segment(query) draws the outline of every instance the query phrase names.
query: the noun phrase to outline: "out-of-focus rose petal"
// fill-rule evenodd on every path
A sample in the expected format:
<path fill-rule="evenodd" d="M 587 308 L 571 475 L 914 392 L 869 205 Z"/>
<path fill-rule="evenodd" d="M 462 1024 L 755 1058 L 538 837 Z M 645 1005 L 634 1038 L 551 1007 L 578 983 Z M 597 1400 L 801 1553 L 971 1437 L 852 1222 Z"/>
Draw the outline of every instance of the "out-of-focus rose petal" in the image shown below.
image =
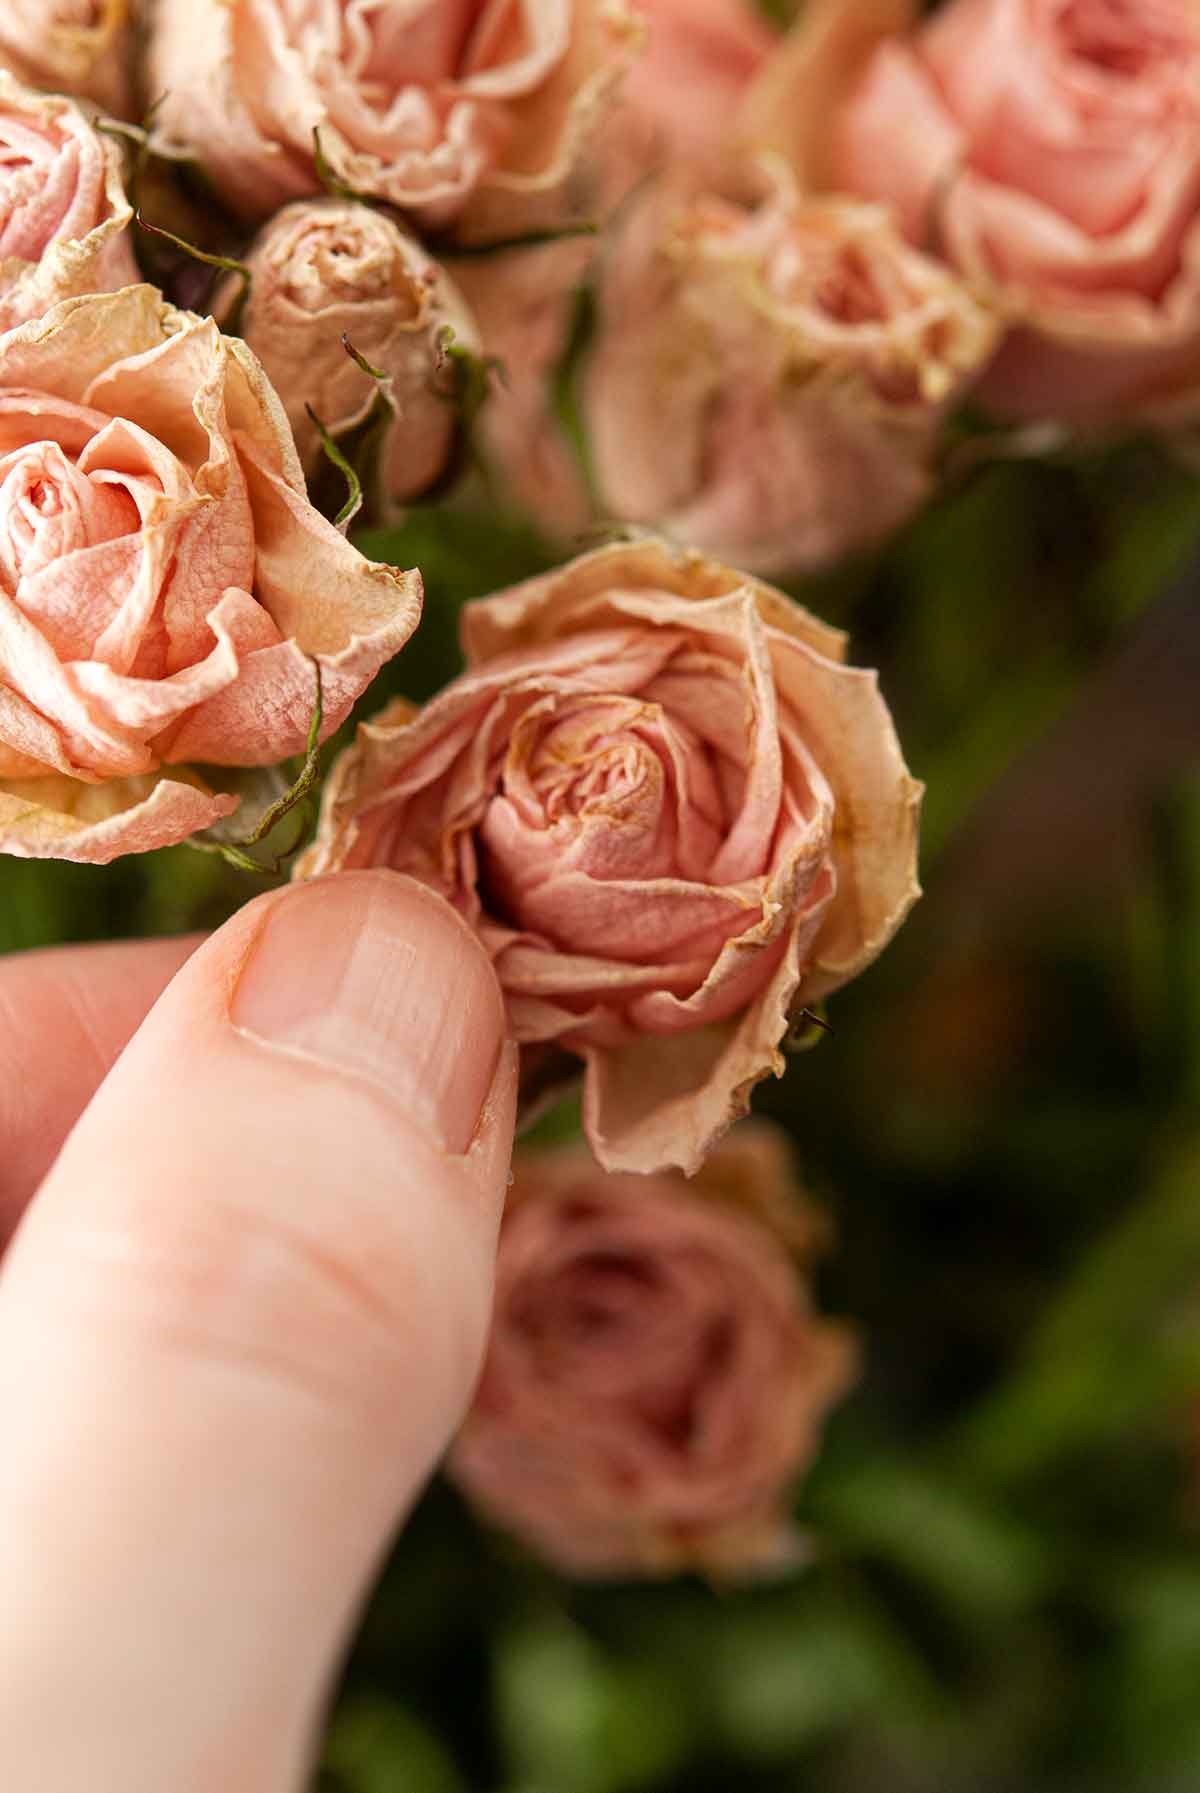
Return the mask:
<path fill-rule="evenodd" d="M 783 1143 L 769 1128 L 752 1123 L 732 1134 L 696 1178 L 604 1176 L 576 1149 L 519 1157 L 500 1242 L 492 1337 L 476 1400 L 449 1462 L 450 1472 L 486 1518 L 512 1529 L 561 1571 L 577 1576 L 664 1576 L 697 1569 L 718 1580 L 780 1573 L 804 1557 L 788 1511 L 789 1484 L 811 1463 L 825 1413 L 853 1382 L 858 1354 L 850 1334 L 815 1317 L 801 1272 L 818 1239 L 811 1210 L 799 1200 Z"/>
<path fill-rule="evenodd" d="M 903 242 L 882 210 L 850 201 L 802 199 L 778 166 L 755 204 L 652 192 L 631 212 L 608 260 L 599 294 L 600 321 L 585 383 L 584 409 L 601 509 L 631 521 L 659 520 L 674 534 L 726 559 L 765 572 L 812 569 L 874 541 L 907 519 L 928 494 L 938 433 L 947 409 L 983 371 L 996 344 L 997 326 L 960 281 Z"/>
<path fill-rule="evenodd" d="M 132 211 L 124 190 L 118 143 L 99 134 L 77 106 L 69 100 L 28 90 L 0 67 L 0 331 L 38 317 L 60 300 L 83 293 L 112 291 L 139 280 L 129 238 Z"/>
<path fill-rule="evenodd" d="M 999 412 L 1018 417 L 1049 417 L 1088 429 L 1128 419 L 1171 425 L 1194 418 L 1200 404 L 1200 18 L 1190 0 L 1127 8 L 1089 0 L 1065 8 L 1046 0 L 952 0 L 926 21 L 865 17 L 858 0 L 826 0 L 800 25 L 761 94 L 764 135 L 789 149 L 804 179 L 886 201 L 907 233 L 945 258 L 989 296 L 1012 330 L 979 391 Z M 814 135 L 788 130 L 788 118 L 815 120 Z M 829 44 L 851 45 L 849 54 L 829 55 Z"/>
<path fill-rule="evenodd" d="M 32 86 L 51 89 L 91 100 L 116 116 L 130 116 L 133 99 L 132 32 L 129 0 L 5 0 L 0 17 L 0 65 Z"/>

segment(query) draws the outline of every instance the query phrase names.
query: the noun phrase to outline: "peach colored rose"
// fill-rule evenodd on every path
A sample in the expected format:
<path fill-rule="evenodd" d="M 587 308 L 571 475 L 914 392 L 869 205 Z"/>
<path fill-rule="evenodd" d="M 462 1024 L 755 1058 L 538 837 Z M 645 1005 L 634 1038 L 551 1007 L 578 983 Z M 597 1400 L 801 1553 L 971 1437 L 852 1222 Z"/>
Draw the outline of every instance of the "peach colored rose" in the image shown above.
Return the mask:
<path fill-rule="evenodd" d="M 0 12 L 0 65 L 31 85 L 89 99 L 117 116 L 128 116 L 132 105 L 132 55 L 129 0 L 4 0 Z"/>
<path fill-rule="evenodd" d="M 99 135 L 76 105 L 61 97 L 37 95 L 0 70 L 0 332 L 42 314 L 57 301 L 84 293 L 114 290 L 140 280 L 127 232 L 133 214 L 124 192 L 118 144 Z"/>
<path fill-rule="evenodd" d="M 691 1184 L 675 1173 L 646 1178 L 604 1175 L 577 1149 L 520 1157 L 500 1239 L 494 1316 L 487 1358 L 474 1405 L 449 1461 L 450 1472 L 484 1517 L 514 1531 L 561 1570 L 575 1576 L 668 1575 L 695 1568 L 724 1579 L 781 1570 L 803 1558 L 789 1510 L 789 1486 L 817 1453 L 822 1420 L 855 1379 L 856 1353 L 851 1334 L 814 1316 L 807 1282 L 785 1245 L 804 1224 L 801 1211 L 787 1206 L 790 1180 L 785 1148 L 776 1135 L 751 1123 L 730 1135 Z"/>
<path fill-rule="evenodd" d="M 491 240 L 554 225 L 588 203 L 588 141 L 640 34 L 624 0 L 410 0 L 400 7 L 370 0 L 158 0 L 150 59 L 152 89 L 165 95 L 158 122 L 168 138 L 199 157 L 225 197 L 246 215 L 262 217 L 285 201 L 321 190 L 314 162 L 314 128 L 331 169 L 351 190 L 391 202 L 429 228 L 455 226 L 461 235 Z"/>
<path fill-rule="evenodd" d="M 945 412 L 989 360 L 996 326 L 956 278 L 902 241 L 882 210 L 853 202 L 802 200 L 784 179 L 756 204 L 648 195 L 620 232 L 599 287 L 599 329 L 584 388 L 584 411 L 600 510 L 626 520 L 653 523 L 715 555 L 761 572 L 809 570 L 880 537 L 907 519 L 932 489 L 931 466 Z"/>
<path fill-rule="evenodd" d="M 364 422 L 380 389 L 392 402 L 393 420 L 381 452 L 380 475 L 385 494 L 399 500 L 411 499 L 430 487 L 447 465 L 457 429 L 457 417 L 449 392 L 443 333 L 448 326 L 460 347 L 477 352 L 478 336 L 466 304 L 443 268 L 409 235 L 384 214 L 350 201 L 299 201 L 284 209 L 266 226 L 246 258 L 254 279 L 237 330 L 258 357 L 284 402 L 304 468 L 310 477 L 323 458 L 320 437 L 305 408 L 309 405 L 335 437 Z M 343 335 L 387 380 L 378 384 L 351 359 L 342 343 Z M 217 307 L 227 307 L 242 283 L 234 277 Z"/>
<path fill-rule="evenodd" d="M 237 809 L 238 798 L 223 793 L 210 768 L 272 764 L 303 748 L 315 704 L 315 659 L 321 670 L 327 732 L 339 723 L 376 671 L 408 638 L 420 612 L 420 578 L 367 562 L 310 506 L 283 409 L 253 355 L 206 320 L 173 310 L 149 286 L 135 286 L 114 294 L 66 300 L 43 317 L 0 338 L 0 852 L 101 862 L 181 840 Z"/>
<path fill-rule="evenodd" d="M 1192 0 L 951 0 L 927 23 L 899 37 L 863 32 L 859 0 L 825 0 L 758 98 L 767 134 L 814 109 L 833 122 L 826 154 L 814 158 L 811 172 L 828 183 L 889 202 L 913 240 L 929 244 L 1001 306 L 1013 330 L 987 381 L 985 396 L 1000 411 L 1085 425 L 1136 416 L 1169 419 L 1200 414 L 1200 14 Z"/>
<path fill-rule="evenodd" d="M 300 873 L 386 864 L 438 888 L 476 927 L 496 962 L 528 1077 L 543 1077 L 548 1050 L 585 1061 L 584 1126 L 600 1162 L 612 1170 L 696 1169 L 714 1140 L 746 1109 L 753 1084 L 784 1067 L 780 1049 L 793 1011 L 845 983 L 878 954 L 913 902 L 918 788 L 908 776 L 874 674 L 840 665 L 845 640 L 777 592 L 732 570 L 650 541 L 606 548 L 465 610 L 462 629 L 469 670 L 420 712 L 397 703 L 361 730 L 328 782 L 320 831 Z"/>

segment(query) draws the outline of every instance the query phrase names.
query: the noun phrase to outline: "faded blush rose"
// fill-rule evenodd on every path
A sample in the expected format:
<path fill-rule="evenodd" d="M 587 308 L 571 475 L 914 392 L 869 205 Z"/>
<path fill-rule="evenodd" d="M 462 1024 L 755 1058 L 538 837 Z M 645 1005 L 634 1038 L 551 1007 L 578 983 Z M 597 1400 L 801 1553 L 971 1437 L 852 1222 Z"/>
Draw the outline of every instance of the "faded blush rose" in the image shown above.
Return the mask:
<path fill-rule="evenodd" d="M 264 229 L 246 257 L 253 283 L 236 325 L 283 399 L 305 471 L 311 477 L 324 455 L 319 433 L 308 412 L 309 405 L 335 438 L 365 422 L 379 391 L 389 400 L 393 417 L 380 451 L 380 476 L 384 494 L 403 502 L 432 486 L 447 464 L 459 425 L 449 380 L 445 332 L 464 350 L 478 351 L 476 328 L 463 298 L 443 268 L 408 234 L 382 213 L 351 201 L 299 201 L 280 212 Z M 385 378 L 379 383 L 348 355 L 343 337 Z M 235 276 L 219 304 L 227 308 L 242 284 Z"/>
<path fill-rule="evenodd" d="M 379 667 L 406 641 L 420 614 L 420 578 L 368 562 L 310 506 L 284 411 L 253 355 L 207 320 L 174 310 L 147 285 L 63 302 L 42 318 L 0 337 L 0 852 L 96 862 L 177 842 L 237 810 L 211 768 L 269 765 L 302 750 L 310 727 L 320 669 L 326 733 L 338 725 Z"/>
<path fill-rule="evenodd" d="M 757 203 L 651 194 L 631 213 L 612 250 L 599 287 L 599 327 L 584 387 L 584 413 L 600 510 L 624 520 L 653 523 L 719 557 L 764 573 L 809 570 L 882 537 L 909 517 L 933 489 L 932 464 L 943 419 L 990 358 L 996 326 L 957 278 L 904 242 L 881 209 L 850 201 L 804 199 L 780 177 Z"/>
<path fill-rule="evenodd" d="M 914 900 L 918 788 L 908 775 L 874 674 L 841 665 L 845 639 L 774 590 L 730 569 L 650 540 L 605 548 L 464 610 L 462 633 L 469 669 L 421 711 L 396 703 L 362 729 L 329 778 L 318 839 L 300 866 L 301 876 L 362 866 L 391 866 L 440 890 L 476 929 L 495 961 L 529 1084 L 548 1075 L 547 1056 L 585 1063 L 584 1122 L 594 1152 L 609 1170 L 697 1169 L 714 1140 L 746 1109 L 755 1082 L 784 1068 L 781 1047 L 795 1011 L 848 981 L 878 954 Z"/>
<path fill-rule="evenodd" d="M 587 144 L 640 33 L 623 0 L 413 0 L 397 7 L 374 0 L 158 0 L 150 52 L 151 86 L 165 96 L 157 120 L 168 138 L 200 159 L 224 196 L 246 215 L 263 217 L 285 201 L 320 191 L 313 132 L 334 175 L 357 194 L 386 200 L 426 226 L 491 239 L 555 225 L 588 203 Z"/>
<path fill-rule="evenodd" d="M 1200 411 L 1200 16 L 1192 0 L 952 0 L 927 22 L 898 36 L 864 29 L 860 0 L 823 0 L 759 98 L 762 126 L 776 139 L 797 129 L 788 122 L 816 112 L 830 127 L 827 151 L 809 158 L 816 179 L 888 202 L 912 239 L 927 244 L 996 300 L 1013 330 L 986 383 L 986 399 L 1005 413 L 1088 425 L 1131 416 L 1182 418 Z M 915 18 L 918 9 L 893 3 L 882 10 L 884 27 Z"/>
<path fill-rule="evenodd" d="M 581 1577 L 662 1576 L 695 1569 L 721 1579 L 780 1571 L 803 1559 L 790 1511 L 791 1486 L 817 1453 L 824 1416 L 854 1381 L 857 1353 L 850 1333 L 815 1316 L 807 1280 L 788 1249 L 806 1222 L 794 1204 L 785 1146 L 774 1133 L 751 1123 L 731 1134 L 695 1178 L 606 1176 L 578 1149 L 520 1156 L 500 1237 L 493 1322 L 485 1366 L 473 1407 L 449 1460 L 449 1472 L 485 1518 L 513 1531 L 564 1573 Z"/>
<path fill-rule="evenodd" d="M 128 116 L 132 101 L 130 0 L 5 0 L 0 10 L 0 65 L 28 84 L 90 99 L 111 113 Z"/>
<path fill-rule="evenodd" d="M 0 332 L 40 315 L 59 300 L 89 292 L 111 291 L 140 280 L 127 232 L 133 213 L 124 191 L 119 147 L 97 133 L 76 105 L 61 97 L 33 93 L 0 69 Z"/>

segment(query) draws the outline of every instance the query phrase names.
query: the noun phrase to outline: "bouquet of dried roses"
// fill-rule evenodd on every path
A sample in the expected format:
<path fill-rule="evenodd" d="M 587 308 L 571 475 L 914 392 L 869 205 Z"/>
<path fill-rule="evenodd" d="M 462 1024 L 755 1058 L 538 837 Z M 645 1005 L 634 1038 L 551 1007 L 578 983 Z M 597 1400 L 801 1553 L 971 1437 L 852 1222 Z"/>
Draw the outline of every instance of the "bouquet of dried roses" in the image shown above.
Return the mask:
<path fill-rule="evenodd" d="M 954 1061 L 947 1110 L 978 1077 L 1007 1075 L 1033 1025 L 1034 989 L 1000 962 L 1005 906 L 994 893 L 1052 889 L 1053 857 L 1018 837 L 1001 877 L 968 823 L 993 776 L 1030 737 L 1023 705 L 1034 669 L 1060 698 L 1100 630 L 1043 601 L 1071 581 L 1021 545 L 1050 534 L 1054 490 L 1101 518 L 1112 478 L 1197 511 L 1186 457 L 1200 416 L 1200 20 L 1189 0 L 11 0 L 0 20 L 0 853 L 140 893 L 158 876 L 173 926 L 219 922 L 262 882 L 381 872 L 414 880 L 474 935 L 496 973 L 526 1142 L 519 1150 L 499 1239 L 496 1313 L 472 1409 L 447 1459 L 448 1477 L 488 1523 L 567 1578 L 782 1584 L 855 1527 L 912 1569 L 908 1514 L 962 1540 L 977 1461 L 900 1467 L 870 1450 L 857 1506 L 833 1467 L 814 1470 L 829 1413 L 855 1385 L 865 1342 L 818 1303 L 838 1171 L 799 1185 L 791 1134 L 861 1189 L 882 1085 L 879 1164 L 922 1161 L 903 1119 L 943 1098 L 921 1086 L 930 1059 Z M 1119 858 L 1132 816 L 1196 748 L 1182 698 L 1169 749 L 1122 753 L 1103 840 L 1079 824 L 1079 863 Z M 886 951 L 917 897 L 921 782 L 929 784 L 934 917 L 849 993 Z M 1051 1402 L 1057 1358 L 1031 1392 L 1017 1386 L 1022 1426 Z M 1029 1617 L 1050 1569 L 1028 1548 Z"/>

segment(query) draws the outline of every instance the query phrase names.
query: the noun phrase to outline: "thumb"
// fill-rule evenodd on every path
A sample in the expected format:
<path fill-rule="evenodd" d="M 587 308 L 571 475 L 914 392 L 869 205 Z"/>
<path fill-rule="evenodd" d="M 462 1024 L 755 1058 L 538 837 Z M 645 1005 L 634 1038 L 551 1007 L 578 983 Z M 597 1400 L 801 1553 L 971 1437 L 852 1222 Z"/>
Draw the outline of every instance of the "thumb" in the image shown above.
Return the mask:
<path fill-rule="evenodd" d="M 7 1783 L 31 1793 L 120 1786 L 122 1793 L 292 1793 L 304 1783 L 325 1692 L 358 1603 L 397 1522 L 446 1445 L 468 1402 L 486 1338 L 495 1237 L 510 1159 L 516 1069 L 499 990 L 484 951 L 441 898 L 391 873 L 358 873 L 270 894 L 238 913 L 177 974 L 94 1098 L 24 1220 L 0 1276 L 0 1579 L 0 1720 Z"/>

